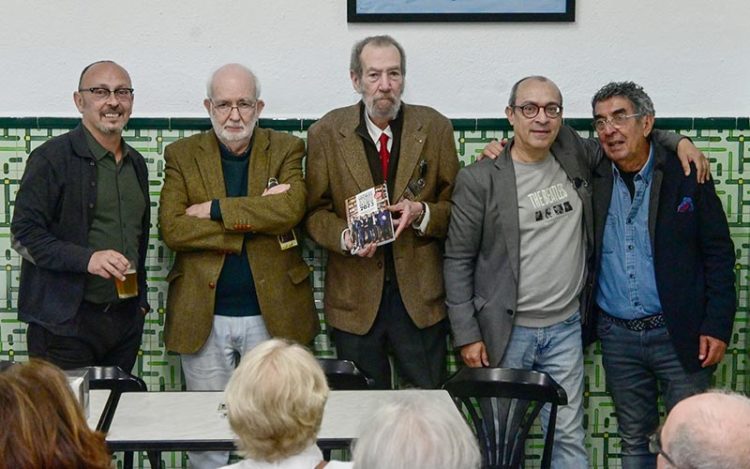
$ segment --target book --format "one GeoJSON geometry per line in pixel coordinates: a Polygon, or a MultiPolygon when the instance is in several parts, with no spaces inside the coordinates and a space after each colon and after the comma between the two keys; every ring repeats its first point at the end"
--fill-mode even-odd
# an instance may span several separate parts
{"type": "Polygon", "coordinates": [[[385,208],[390,205],[388,192],[386,184],[382,184],[361,192],[351,197],[346,200],[347,214],[347,222],[354,247],[353,252],[375,242],[378,246],[392,242],[395,238],[391,213],[385,208]]]}

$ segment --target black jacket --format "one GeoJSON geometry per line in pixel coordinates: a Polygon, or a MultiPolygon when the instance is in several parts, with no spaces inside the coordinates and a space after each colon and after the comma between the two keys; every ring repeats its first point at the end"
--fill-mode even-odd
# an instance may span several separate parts
{"type": "MultiPolygon", "coordinates": [[[[31,153],[16,197],[11,228],[14,247],[23,257],[19,287],[18,310],[20,320],[51,328],[72,318],[76,313],[83,299],[88,263],[94,250],[87,246],[88,232],[92,222],[96,203],[96,161],[89,149],[83,127],[79,126],[69,132],[49,140],[31,153]]],[[[146,203],[139,242],[138,277],[140,306],[147,309],[145,267],[145,260],[150,222],[150,200],[148,190],[148,172],[143,156],[132,148],[128,148],[146,203]]]]}

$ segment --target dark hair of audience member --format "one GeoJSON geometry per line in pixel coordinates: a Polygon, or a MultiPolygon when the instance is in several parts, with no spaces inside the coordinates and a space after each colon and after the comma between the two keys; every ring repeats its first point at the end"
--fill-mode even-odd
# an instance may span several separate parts
{"type": "Polygon", "coordinates": [[[0,469],[98,469],[111,468],[111,457],[106,448],[104,435],[89,428],[82,409],[76,400],[64,374],[56,367],[43,361],[32,359],[29,363],[16,365],[0,374],[0,469]]]}

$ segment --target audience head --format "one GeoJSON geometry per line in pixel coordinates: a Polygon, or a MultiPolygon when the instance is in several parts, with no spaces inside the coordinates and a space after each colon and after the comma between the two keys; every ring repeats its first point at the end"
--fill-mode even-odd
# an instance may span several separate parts
{"type": "Polygon", "coordinates": [[[505,113],[514,130],[514,146],[529,156],[536,156],[548,153],[559,132],[562,122],[562,95],[556,84],[544,76],[529,76],[520,80],[513,85],[505,113]]]}
{"type": "Polygon", "coordinates": [[[690,397],[678,403],[669,414],[660,432],[660,451],[657,457],[657,467],[662,468],[699,469],[720,469],[725,468],[750,469],[750,399],[738,394],[713,391],[690,397]]]}
{"type": "Polygon", "coordinates": [[[384,128],[397,116],[401,105],[401,96],[403,92],[405,81],[405,54],[401,45],[392,37],[385,35],[368,37],[356,43],[352,50],[350,66],[350,76],[355,91],[362,95],[362,99],[369,117],[379,127],[384,128]]]}
{"type": "Polygon", "coordinates": [[[82,117],[82,121],[87,130],[99,141],[113,137],[119,137],[131,116],[134,95],[131,80],[127,71],[121,66],[112,61],[105,60],[92,63],[85,67],[80,75],[78,89],[74,93],[74,102],[82,117]]]}
{"type": "Polygon", "coordinates": [[[281,339],[272,339],[258,345],[243,357],[240,364],[231,377],[226,390],[226,400],[230,425],[239,438],[238,447],[245,456],[253,459],[273,462],[295,455],[314,443],[322,421],[323,412],[329,390],[324,372],[312,354],[302,346],[281,339]]]}
{"type": "Polygon", "coordinates": [[[260,84],[255,74],[250,69],[240,64],[232,63],[222,66],[213,72],[207,83],[207,97],[204,101],[204,105],[209,114],[214,131],[218,139],[231,150],[236,153],[242,153],[248,148],[255,126],[264,107],[264,102],[260,99],[260,84]]]}
{"type": "Polygon", "coordinates": [[[599,89],[592,99],[592,107],[594,119],[594,126],[606,156],[621,168],[627,171],[639,170],[646,162],[648,158],[650,145],[648,139],[654,124],[654,106],[651,99],[642,87],[632,82],[612,82],[599,89]]]}
{"type": "Polygon", "coordinates": [[[433,397],[427,397],[411,394],[398,401],[382,405],[365,425],[353,450],[354,468],[359,469],[426,469],[430,468],[455,469],[469,469],[480,468],[481,458],[476,439],[466,422],[455,407],[433,397]]]}
{"type": "Polygon", "coordinates": [[[4,429],[0,433],[0,469],[95,469],[111,467],[111,458],[106,448],[104,435],[90,430],[81,408],[76,400],[64,374],[57,367],[42,361],[32,359],[29,363],[15,365],[0,374],[0,425],[4,429]]]}

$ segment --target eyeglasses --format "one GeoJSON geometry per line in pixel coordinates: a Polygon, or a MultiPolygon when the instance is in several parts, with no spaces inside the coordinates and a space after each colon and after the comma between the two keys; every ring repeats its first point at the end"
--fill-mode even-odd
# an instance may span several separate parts
{"type": "Polygon", "coordinates": [[[119,88],[112,90],[102,87],[90,87],[77,90],[80,92],[87,92],[91,93],[95,100],[102,101],[108,99],[112,93],[118,101],[128,101],[133,98],[134,90],[133,88],[119,88]]]}
{"type": "Polygon", "coordinates": [[[608,124],[609,125],[616,129],[620,129],[624,125],[628,119],[640,117],[643,114],[639,113],[636,113],[628,115],[622,114],[618,114],[614,115],[611,119],[607,119],[601,118],[595,120],[592,125],[597,132],[603,132],[608,124]]]}
{"type": "Polygon", "coordinates": [[[660,426],[657,431],[650,435],[649,440],[649,449],[650,453],[660,455],[665,458],[668,463],[675,467],[678,467],[671,457],[662,449],[661,440],[661,435],[662,427],[660,426]]]}
{"type": "Polygon", "coordinates": [[[228,102],[223,101],[215,102],[211,100],[212,105],[217,114],[224,116],[230,115],[233,109],[237,109],[241,116],[247,116],[251,114],[253,110],[255,110],[257,106],[257,101],[247,102],[249,101],[239,101],[235,106],[228,102]]]}
{"type": "Polygon", "coordinates": [[[544,106],[540,106],[533,103],[526,103],[528,104],[512,106],[510,107],[514,109],[519,107],[523,116],[530,119],[536,117],[539,113],[540,109],[544,109],[546,116],[550,118],[556,118],[560,116],[563,108],[559,105],[554,103],[548,104],[544,106]]]}

